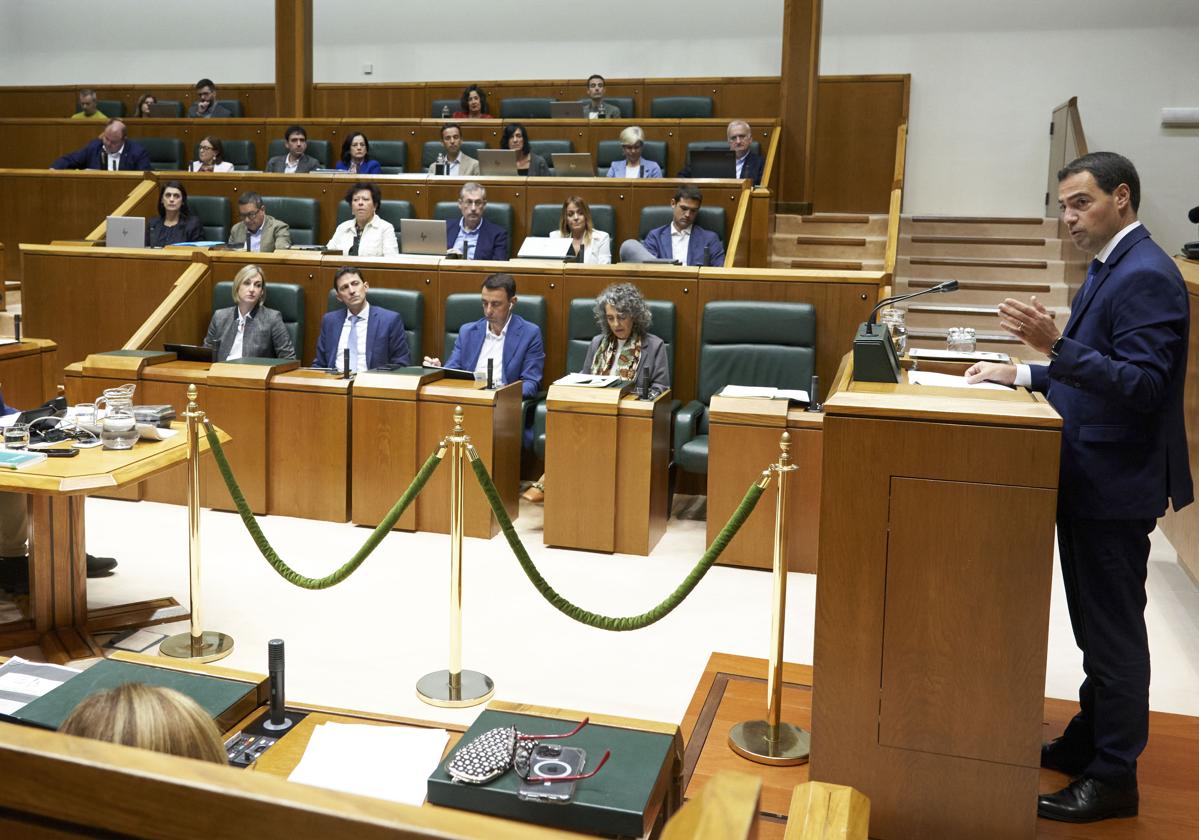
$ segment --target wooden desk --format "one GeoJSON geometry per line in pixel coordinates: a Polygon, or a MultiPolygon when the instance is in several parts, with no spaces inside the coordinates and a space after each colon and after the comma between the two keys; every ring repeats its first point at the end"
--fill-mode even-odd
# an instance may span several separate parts
{"type": "MultiPolygon", "coordinates": [[[[179,605],[172,599],[157,599],[89,613],[87,608],[84,500],[89,493],[135,484],[187,460],[187,446],[182,424],[173,424],[181,433],[165,441],[138,443],[128,451],[89,449],[70,459],[50,459],[23,471],[0,471],[0,491],[30,494],[30,598],[32,618],[0,627],[0,648],[7,649],[33,643],[39,644],[48,661],[59,662],[104,655],[91,637],[92,630],[111,629],[180,618],[179,611],[163,611],[179,605]]],[[[201,438],[202,451],[207,450],[207,442],[201,438]]]]}
{"type": "MultiPolygon", "coordinates": [[[[1192,478],[1199,482],[1199,262],[1175,256],[1175,261],[1183,275],[1187,288],[1191,320],[1187,364],[1187,378],[1184,391],[1184,412],[1187,423],[1187,440],[1192,478]]],[[[1192,504],[1181,511],[1167,510],[1159,524],[1177,553],[1180,563],[1191,575],[1192,580],[1199,581],[1199,505],[1192,504]]]]}
{"type": "Polygon", "coordinates": [[[648,556],[665,531],[668,512],[668,479],[672,393],[669,389],[652,401],[640,401],[623,389],[552,385],[547,397],[545,545],[648,556]]]}
{"type": "Polygon", "coordinates": [[[349,486],[347,482],[350,445],[350,411],[349,392],[352,381],[321,371],[298,369],[271,378],[268,388],[268,449],[271,468],[268,474],[268,514],[341,522],[349,520],[349,486]]]}
{"type": "Polygon", "coordinates": [[[0,346],[0,384],[6,404],[23,409],[36,407],[55,396],[57,346],[55,342],[45,339],[23,338],[21,342],[0,346]]]}
{"type": "Polygon", "coordinates": [[[1061,420],[1041,395],[1022,390],[985,391],[852,381],[848,363],[825,406],[820,536],[820,572],[817,585],[812,728],[811,779],[855,786],[871,800],[871,833],[879,837],[1034,837],[1037,797],[1061,420]]]}
{"type": "MultiPolygon", "coordinates": [[[[816,573],[817,565],[821,484],[823,415],[789,405],[788,401],[721,397],[713,396],[709,410],[709,448],[707,540],[710,545],[744,497],[749,485],[760,478],[762,470],[779,460],[781,435],[785,431],[791,432],[791,461],[799,468],[788,476],[787,516],[789,520],[787,563],[788,571],[816,573]]],[[[775,508],[778,478],[776,474],[751,515],[721,555],[719,564],[766,569],[772,569],[775,508]]]]}

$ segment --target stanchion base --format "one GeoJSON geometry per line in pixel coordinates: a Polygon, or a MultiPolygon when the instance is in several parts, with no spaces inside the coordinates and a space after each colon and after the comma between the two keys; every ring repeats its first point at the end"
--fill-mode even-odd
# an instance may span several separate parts
{"type": "Polygon", "coordinates": [[[770,739],[771,725],[765,720],[739,722],[730,729],[728,741],[730,748],[739,755],[752,761],[763,764],[781,766],[802,764],[808,761],[810,752],[810,733],[790,723],[780,722],[775,739],[770,739]]]}
{"type": "Polygon", "coordinates": [[[427,674],[417,682],[416,691],[419,699],[430,705],[447,708],[459,708],[473,706],[485,702],[493,696],[495,690],[493,681],[486,674],[463,669],[460,673],[457,686],[451,685],[451,676],[449,670],[441,670],[427,674]]]}
{"type": "Polygon", "coordinates": [[[160,645],[159,654],[168,657],[186,659],[198,663],[212,662],[224,658],[232,651],[234,644],[232,637],[224,633],[213,631],[206,631],[193,643],[193,638],[190,632],[173,635],[164,640],[160,645]]]}

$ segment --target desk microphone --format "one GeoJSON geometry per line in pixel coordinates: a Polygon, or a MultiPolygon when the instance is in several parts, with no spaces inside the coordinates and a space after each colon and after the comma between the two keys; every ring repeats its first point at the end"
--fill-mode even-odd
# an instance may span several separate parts
{"type": "Polygon", "coordinates": [[[823,406],[819,399],[819,378],[817,374],[812,374],[809,390],[809,402],[806,411],[811,412],[822,412],[823,406]]]}
{"type": "Polygon", "coordinates": [[[702,266],[709,266],[711,263],[711,256],[710,252],[711,250],[709,245],[705,245],[703,251],[702,266]]]}
{"type": "Polygon", "coordinates": [[[13,315],[14,339],[19,344],[21,340],[21,314],[18,313],[13,315]]]}
{"type": "Polygon", "coordinates": [[[284,643],[282,639],[273,639],[268,642],[268,662],[270,706],[269,719],[263,722],[263,727],[269,730],[278,731],[290,728],[294,723],[284,715],[284,643]]]}
{"type": "Polygon", "coordinates": [[[492,357],[487,359],[487,387],[490,391],[494,389],[494,357],[492,357]]]}
{"type": "Polygon", "coordinates": [[[866,322],[861,324],[853,345],[854,357],[853,377],[855,381],[894,383],[899,382],[899,365],[897,355],[887,327],[878,332],[874,331],[877,313],[886,305],[928,294],[949,292],[957,290],[959,281],[949,280],[920,291],[885,298],[873,308],[866,322]]]}
{"type": "Polygon", "coordinates": [[[650,395],[648,383],[648,378],[645,374],[645,368],[640,366],[636,376],[637,384],[636,389],[639,399],[644,401],[650,399],[650,395]]]}
{"type": "Polygon", "coordinates": [[[343,350],[343,378],[348,379],[350,378],[350,352],[348,347],[343,350]]]}

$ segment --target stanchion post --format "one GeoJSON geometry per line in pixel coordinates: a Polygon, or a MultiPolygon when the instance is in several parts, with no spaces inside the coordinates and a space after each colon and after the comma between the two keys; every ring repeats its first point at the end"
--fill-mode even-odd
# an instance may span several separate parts
{"type": "Polygon", "coordinates": [[[781,436],[779,461],[767,470],[776,474],[778,479],[773,546],[773,582],[771,648],[769,658],[767,685],[767,719],[739,722],[729,732],[729,746],[739,755],[758,763],[774,765],[793,765],[807,762],[810,750],[810,733],[799,727],[781,720],[783,655],[787,576],[787,494],[790,474],[798,468],[790,459],[791,437],[785,430],[781,436]]]}
{"type": "Polygon", "coordinates": [[[200,461],[199,426],[205,415],[196,405],[197,387],[189,384],[187,392],[188,404],[184,416],[186,423],[186,438],[188,450],[187,474],[188,535],[190,583],[190,631],[169,637],[161,643],[159,651],[161,655],[201,662],[211,662],[227,656],[233,650],[233,639],[229,635],[216,631],[204,632],[202,623],[200,570],[201,562],[200,517],[200,461]]]}
{"type": "Polygon", "coordinates": [[[494,682],[484,673],[461,669],[462,625],[462,554],[464,531],[465,461],[470,439],[463,428],[464,414],[461,405],[454,408],[454,429],[441,445],[448,450],[450,458],[450,587],[449,669],[427,673],[417,682],[416,691],[422,701],[434,706],[456,708],[473,706],[487,701],[494,693],[494,682]]]}

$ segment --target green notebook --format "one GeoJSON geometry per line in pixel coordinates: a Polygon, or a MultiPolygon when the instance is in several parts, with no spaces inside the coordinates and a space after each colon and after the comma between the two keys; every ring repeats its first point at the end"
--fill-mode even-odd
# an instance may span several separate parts
{"type": "Polygon", "coordinates": [[[94,693],[132,682],[173,688],[190,697],[212,716],[221,732],[225,732],[257,705],[257,688],[255,684],[103,658],[76,676],[17,711],[14,716],[57,729],[81,701],[94,693]]]}
{"type": "MultiPolygon", "coordinates": [[[[595,766],[606,750],[612,750],[610,759],[595,777],[578,782],[574,801],[564,804],[520,801],[516,792],[521,780],[512,770],[487,785],[472,785],[452,781],[445,768],[453,750],[428,779],[427,799],[429,803],[571,830],[610,835],[641,836],[646,829],[646,813],[660,779],[670,784],[670,773],[662,774],[663,767],[673,759],[673,737],[665,734],[591,724],[567,739],[548,742],[582,748],[587,752],[587,770],[595,766]]],[[[572,722],[485,709],[458,743],[464,745],[483,732],[496,727],[515,725],[519,732],[530,734],[568,732],[574,726],[572,722]]]]}

